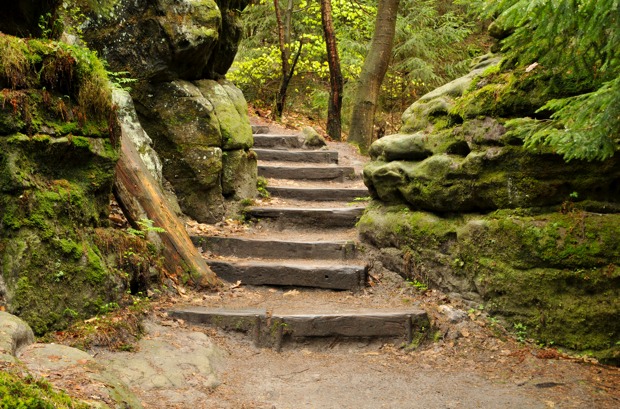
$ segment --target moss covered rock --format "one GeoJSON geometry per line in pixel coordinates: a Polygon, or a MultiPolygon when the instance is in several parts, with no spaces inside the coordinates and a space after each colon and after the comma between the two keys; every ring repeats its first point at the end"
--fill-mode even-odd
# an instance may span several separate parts
{"type": "Polygon", "coordinates": [[[486,312],[505,317],[511,322],[524,325],[531,336],[544,343],[562,346],[575,351],[590,353],[605,362],[620,364],[620,322],[617,318],[620,314],[620,245],[616,239],[620,233],[620,215],[591,213],[573,209],[569,211],[528,215],[522,211],[503,211],[486,215],[466,214],[440,217],[431,213],[415,211],[404,205],[385,206],[375,203],[358,224],[363,239],[383,249],[380,256],[382,262],[405,276],[419,280],[451,292],[457,292],[484,304],[486,312]]]}
{"type": "Polygon", "coordinates": [[[107,76],[102,64],[90,50],[57,42],[16,38],[0,34],[0,53],[5,57],[0,64],[0,118],[0,122],[13,125],[0,128],[0,302],[6,309],[26,320],[37,334],[63,328],[76,318],[86,318],[98,313],[103,306],[121,302],[134,277],[133,272],[119,269],[117,253],[102,247],[102,238],[106,237],[110,200],[118,151],[117,146],[120,130],[116,119],[107,76]]]}
{"type": "Polygon", "coordinates": [[[579,84],[557,84],[551,75],[503,70],[498,59],[488,59],[471,73],[424,96],[404,113],[401,132],[380,139],[370,147],[372,161],[364,168],[364,180],[372,195],[380,201],[358,223],[364,239],[379,247],[382,264],[405,275],[484,304],[487,312],[504,317],[541,342],[589,353],[609,363],[620,364],[620,248],[617,243],[620,208],[620,158],[594,163],[574,160],[568,163],[546,146],[530,149],[523,148],[523,137],[534,118],[544,118],[548,113],[538,111],[550,98],[571,95],[579,84]]]}

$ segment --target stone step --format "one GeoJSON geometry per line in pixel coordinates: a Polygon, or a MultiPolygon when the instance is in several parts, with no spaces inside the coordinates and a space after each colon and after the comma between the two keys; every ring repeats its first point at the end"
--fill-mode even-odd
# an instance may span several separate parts
{"type": "Polygon", "coordinates": [[[367,268],[361,265],[343,265],[319,263],[312,260],[280,261],[230,260],[207,260],[208,264],[218,277],[231,282],[239,281],[244,284],[255,285],[288,286],[321,288],[325,289],[357,291],[365,285],[367,268]]]}
{"type": "Polygon", "coordinates": [[[359,256],[356,244],[351,241],[298,241],[262,239],[264,240],[231,237],[209,236],[192,236],[191,238],[195,245],[200,246],[203,251],[208,251],[214,254],[226,257],[253,258],[302,259],[341,260],[354,260],[359,256]]]}
{"type": "Polygon", "coordinates": [[[186,307],[168,311],[171,317],[182,319],[189,323],[213,326],[227,330],[239,331],[251,334],[257,346],[273,346],[279,351],[285,338],[293,340],[311,337],[393,338],[397,337],[409,344],[415,339],[421,338],[430,328],[427,312],[418,309],[398,310],[367,310],[331,313],[281,313],[274,311],[269,315],[265,309],[232,310],[228,309],[211,309],[203,307],[186,307]]]}
{"type": "Polygon", "coordinates": [[[308,226],[320,228],[354,227],[364,210],[364,207],[336,208],[302,208],[280,207],[247,207],[245,211],[246,216],[259,219],[275,219],[284,224],[292,224],[298,226],[308,226]]]}
{"type": "Polygon", "coordinates": [[[323,163],[338,164],[338,151],[322,150],[287,150],[254,148],[254,150],[258,156],[258,160],[263,161],[299,162],[314,163],[323,163]]]}
{"type": "Polygon", "coordinates": [[[258,165],[258,175],[267,178],[273,178],[299,180],[315,180],[338,181],[344,181],[345,177],[351,179],[355,177],[355,171],[353,167],[335,166],[284,166],[262,165],[258,165]]]}
{"type": "Polygon", "coordinates": [[[367,198],[370,194],[366,188],[319,188],[297,187],[273,186],[267,186],[267,190],[271,196],[289,199],[312,201],[342,201],[349,202],[361,198],[367,198]]]}
{"type": "Polygon", "coordinates": [[[279,150],[292,149],[298,149],[302,148],[303,144],[303,140],[297,135],[268,134],[254,134],[254,148],[281,149],[279,150]]]}
{"type": "Polygon", "coordinates": [[[253,135],[254,134],[268,134],[270,131],[269,126],[265,125],[251,125],[253,135]]]}

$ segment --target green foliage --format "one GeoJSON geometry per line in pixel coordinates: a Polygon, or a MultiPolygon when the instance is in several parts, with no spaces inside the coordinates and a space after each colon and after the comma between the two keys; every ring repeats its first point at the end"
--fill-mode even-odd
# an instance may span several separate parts
{"type": "Polygon", "coordinates": [[[55,391],[49,383],[41,379],[36,379],[30,376],[22,377],[14,373],[6,371],[0,371],[0,409],[53,409],[57,408],[64,409],[88,409],[89,405],[73,401],[70,397],[63,392],[55,391]]]}
{"type": "MultiPolygon", "coordinates": [[[[485,48],[480,29],[466,13],[466,7],[457,5],[451,0],[429,1],[402,0],[394,51],[394,61],[383,83],[380,109],[401,113],[403,108],[432,87],[464,73],[468,67],[468,59],[485,48]]],[[[261,0],[244,10],[245,38],[240,45],[236,60],[227,76],[239,86],[248,100],[257,106],[270,107],[273,102],[280,83],[281,69],[281,55],[277,42],[278,36],[272,1],[261,0]]],[[[321,25],[319,1],[295,0],[290,49],[293,56],[302,41],[302,52],[289,88],[287,104],[315,119],[325,119],[328,103],[329,73],[321,25]]],[[[350,108],[352,87],[360,73],[372,37],[377,9],[376,2],[368,0],[352,2],[345,0],[332,0],[333,16],[342,71],[345,82],[343,105],[344,121],[350,108]]]]}
{"type": "Polygon", "coordinates": [[[154,226],[152,220],[144,218],[136,222],[140,229],[128,228],[127,233],[138,237],[145,238],[148,233],[152,232],[159,233],[163,233],[167,231],[160,227],[154,226]]]}
{"type": "Polygon", "coordinates": [[[498,15],[496,23],[506,33],[512,33],[503,40],[503,50],[507,57],[504,67],[533,70],[534,74],[550,76],[549,87],[551,92],[560,91],[563,97],[548,101],[537,113],[542,116],[551,112],[548,118],[531,125],[525,135],[525,145],[532,148],[547,144],[566,159],[603,160],[613,155],[618,150],[618,134],[620,130],[620,3],[616,0],[563,0],[545,1],[511,0],[493,1],[485,0],[477,4],[487,16],[498,15]]]}

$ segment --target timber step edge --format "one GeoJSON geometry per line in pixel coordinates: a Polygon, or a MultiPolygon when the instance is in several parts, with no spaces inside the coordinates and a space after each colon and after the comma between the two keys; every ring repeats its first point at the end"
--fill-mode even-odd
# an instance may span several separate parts
{"type": "Polygon", "coordinates": [[[299,149],[303,147],[303,140],[299,136],[295,135],[262,134],[254,134],[254,143],[253,148],[281,149],[279,150],[289,149],[299,149]]]}
{"type": "Polygon", "coordinates": [[[316,163],[321,163],[338,164],[338,152],[329,150],[285,150],[273,149],[253,148],[258,157],[258,160],[265,161],[297,162],[316,163]]]}
{"type": "Polygon", "coordinates": [[[294,263],[259,261],[235,261],[207,260],[207,264],[218,277],[230,282],[239,281],[244,284],[255,285],[289,286],[356,291],[366,285],[367,267],[360,265],[326,265],[314,264],[310,261],[304,264],[294,263]]]}
{"type": "Polygon", "coordinates": [[[272,197],[310,201],[339,201],[350,202],[360,198],[370,197],[369,191],[365,188],[320,188],[298,187],[276,186],[267,186],[266,189],[272,197]]]}
{"type": "Polygon", "coordinates": [[[243,258],[249,258],[253,257],[262,258],[293,259],[349,260],[357,259],[359,255],[356,243],[352,241],[318,241],[306,242],[285,240],[265,240],[229,237],[211,236],[191,236],[192,242],[201,249],[221,256],[229,256],[243,258]]]}
{"type": "Polygon", "coordinates": [[[246,216],[258,219],[270,219],[275,220],[284,224],[289,224],[297,226],[306,226],[308,225],[319,228],[354,227],[364,211],[364,207],[336,208],[298,208],[276,207],[247,207],[244,212],[246,216]]]}
{"type": "Polygon", "coordinates": [[[330,313],[282,314],[275,312],[268,314],[265,309],[234,310],[230,309],[212,309],[204,307],[181,307],[168,312],[169,316],[195,324],[213,326],[226,330],[240,331],[251,335],[256,346],[273,347],[279,351],[284,339],[296,340],[297,338],[318,337],[383,338],[401,338],[408,344],[429,331],[430,325],[427,313],[423,310],[413,309],[393,311],[379,310],[370,310],[342,313],[330,313]]]}
{"type": "Polygon", "coordinates": [[[270,130],[269,126],[265,125],[251,125],[252,133],[253,134],[266,134],[270,132],[270,130]]]}
{"type": "Polygon", "coordinates": [[[316,166],[282,166],[258,164],[258,175],[264,177],[278,179],[301,180],[323,180],[338,181],[342,182],[346,179],[355,179],[355,168],[347,166],[326,166],[322,167],[316,166]]]}

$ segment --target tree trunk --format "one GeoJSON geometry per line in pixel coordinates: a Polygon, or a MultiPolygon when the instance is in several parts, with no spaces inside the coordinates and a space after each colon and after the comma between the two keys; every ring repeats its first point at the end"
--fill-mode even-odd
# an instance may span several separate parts
{"type": "Polygon", "coordinates": [[[343,81],[337,47],[332,18],[332,13],[331,0],[320,0],[322,24],[327,51],[327,56],[330,74],[330,95],[328,107],[327,132],[332,139],[337,141],[341,141],[341,111],[343,87],[343,81]]]}
{"type": "Polygon", "coordinates": [[[170,208],[158,184],[144,165],[133,143],[127,138],[121,138],[121,156],[116,166],[116,178],[114,188],[118,200],[121,205],[128,213],[128,217],[134,222],[146,217],[153,221],[153,225],[165,229],[164,233],[154,233],[156,241],[161,242],[164,259],[164,265],[168,272],[176,275],[183,282],[187,282],[200,289],[209,288],[215,288],[219,283],[217,277],[206,264],[191,241],[182,223],[170,208]]]}
{"type": "Polygon", "coordinates": [[[355,95],[348,141],[357,145],[363,153],[368,151],[372,138],[375,112],[382,82],[387,71],[392,54],[392,47],[394,39],[399,0],[379,0],[375,28],[369,51],[365,59],[358,82],[355,95]]]}
{"type": "MultiPolygon", "coordinates": [[[[281,78],[280,87],[276,95],[276,105],[273,115],[273,119],[277,120],[281,119],[285,105],[288,86],[294,71],[294,64],[291,68],[290,59],[290,55],[293,5],[293,0],[288,0],[284,22],[279,5],[279,0],[273,0],[275,11],[278,31],[279,47],[281,55],[281,78]]],[[[299,53],[295,60],[296,63],[299,53]]],[[[299,52],[301,51],[301,46],[299,52]]]]}

